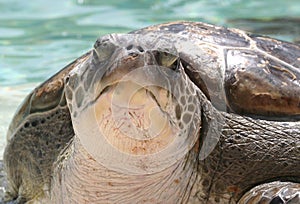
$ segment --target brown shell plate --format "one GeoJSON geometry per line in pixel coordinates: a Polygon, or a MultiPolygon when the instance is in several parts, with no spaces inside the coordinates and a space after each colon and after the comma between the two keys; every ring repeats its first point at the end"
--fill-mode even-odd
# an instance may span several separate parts
{"type": "Polygon", "coordinates": [[[190,48],[178,48],[180,57],[191,66],[186,72],[197,86],[198,85],[207,96],[218,109],[222,109],[220,103],[226,103],[226,112],[234,112],[240,114],[248,114],[262,116],[298,116],[300,112],[300,45],[251,34],[240,30],[214,26],[202,23],[180,22],[175,23],[165,24],[158,26],[154,26],[132,32],[145,34],[152,32],[167,38],[169,34],[176,34],[175,44],[187,42],[192,44],[190,48]],[[194,55],[189,51],[195,49],[192,45],[203,52],[194,55]]]}

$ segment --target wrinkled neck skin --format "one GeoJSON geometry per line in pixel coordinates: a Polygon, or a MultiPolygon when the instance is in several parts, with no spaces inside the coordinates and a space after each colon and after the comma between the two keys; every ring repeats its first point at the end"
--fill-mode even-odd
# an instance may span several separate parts
{"type": "MultiPolygon", "coordinates": [[[[61,157],[62,162],[58,162],[52,183],[51,199],[53,203],[237,203],[240,197],[248,190],[261,183],[278,180],[300,182],[300,163],[299,159],[300,145],[299,146],[300,136],[299,122],[278,122],[253,119],[232,114],[211,112],[204,113],[212,116],[216,114],[223,119],[222,130],[215,148],[204,160],[199,160],[198,144],[181,160],[163,171],[154,174],[144,175],[125,175],[108,169],[95,161],[85,150],[76,136],[67,151],[61,157]]],[[[207,132],[205,123],[211,123],[206,119],[211,117],[206,117],[200,135],[207,132]]],[[[200,136],[200,146],[204,144],[200,136]]]]}
{"type": "MultiPolygon", "coordinates": [[[[299,183],[300,179],[300,122],[284,122],[255,119],[238,115],[225,113],[220,112],[219,115],[223,120],[222,129],[218,143],[212,152],[203,160],[199,160],[198,173],[200,180],[196,188],[200,189],[197,196],[202,203],[237,203],[241,196],[250,189],[262,183],[273,181],[289,181],[299,183]]],[[[211,109],[208,114],[217,114],[211,109]]],[[[205,126],[202,133],[206,133],[205,126]]],[[[216,135],[210,135],[212,138],[216,135]]]]}
{"type": "Polygon", "coordinates": [[[198,154],[193,150],[183,159],[161,172],[147,175],[128,175],[110,170],[95,161],[82,146],[76,135],[68,151],[63,155],[67,158],[56,168],[54,179],[52,185],[51,199],[52,203],[140,203],[187,203],[189,198],[192,187],[196,180],[196,158],[198,154]]]}

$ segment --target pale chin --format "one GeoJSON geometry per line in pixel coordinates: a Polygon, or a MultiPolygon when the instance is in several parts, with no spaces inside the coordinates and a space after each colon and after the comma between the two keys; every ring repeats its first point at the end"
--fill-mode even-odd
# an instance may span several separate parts
{"type": "MultiPolygon", "coordinates": [[[[86,151],[100,164],[109,169],[120,173],[132,175],[142,175],[160,172],[174,164],[185,156],[189,149],[188,147],[192,144],[186,144],[188,140],[185,138],[175,134],[171,136],[175,138],[166,146],[161,150],[156,149],[157,152],[153,154],[138,155],[134,153],[120,151],[118,146],[113,146],[111,142],[101,132],[94,113],[93,106],[83,111],[80,116],[73,119],[73,123],[75,134],[79,139],[86,151]]],[[[147,149],[147,146],[143,147],[147,149]]]]}
{"type": "MultiPolygon", "coordinates": [[[[201,122],[199,117],[194,115],[200,114],[196,111],[191,116],[194,121],[186,124],[182,127],[178,127],[178,123],[173,123],[172,119],[168,118],[170,110],[163,110],[158,108],[158,102],[160,107],[167,103],[164,99],[165,95],[165,91],[159,92],[164,89],[172,93],[170,84],[156,84],[159,82],[166,82],[165,78],[172,79],[174,72],[168,68],[163,72],[156,67],[144,67],[130,72],[130,74],[124,76],[116,87],[112,87],[101,94],[95,102],[84,109],[78,110],[72,110],[77,112],[77,116],[71,113],[75,134],[79,139],[82,145],[89,154],[99,163],[108,169],[124,174],[135,175],[140,175],[151,174],[162,171],[182,160],[195,145],[199,137],[198,132],[201,122]],[[145,116],[141,123],[135,122],[129,118],[122,119],[122,114],[132,112],[133,108],[141,112],[137,113],[145,116]],[[123,82],[128,80],[134,83],[126,84],[126,91],[128,97],[124,94],[118,97],[116,94],[122,91],[123,82]],[[157,96],[153,99],[147,95],[146,87],[159,87],[147,90],[157,96]],[[149,80],[149,73],[155,73],[153,78],[149,80]]],[[[175,101],[179,98],[175,96],[175,101]]]]}

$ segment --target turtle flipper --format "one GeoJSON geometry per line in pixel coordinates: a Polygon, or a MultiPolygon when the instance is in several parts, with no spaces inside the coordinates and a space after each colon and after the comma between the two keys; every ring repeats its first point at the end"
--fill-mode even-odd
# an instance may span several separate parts
{"type": "Polygon", "coordinates": [[[22,203],[43,197],[50,185],[52,170],[52,166],[60,152],[74,135],[70,114],[66,103],[64,91],[64,77],[75,67],[82,62],[89,56],[89,52],[71,63],[38,87],[29,95],[26,98],[15,115],[8,131],[7,138],[7,145],[4,154],[4,168],[6,172],[7,184],[5,191],[4,201],[10,203],[22,203]]]}
{"type": "Polygon", "coordinates": [[[300,184],[298,183],[286,182],[275,181],[275,182],[268,183],[257,186],[253,188],[249,191],[239,200],[239,204],[250,204],[254,203],[267,204],[299,204],[300,202],[300,184]]]}

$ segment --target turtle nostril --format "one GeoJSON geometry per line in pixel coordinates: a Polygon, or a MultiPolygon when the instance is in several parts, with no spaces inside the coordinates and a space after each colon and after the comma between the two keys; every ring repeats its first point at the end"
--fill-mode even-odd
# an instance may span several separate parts
{"type": "Polygon", "coordinates": [[[144,49],[140,46],[135,46],[131,44],[127,46],[126,49],[126,50],[130,51],[128,50],[135,50],[136,52],[140,52],[140,53],[144,52],[144,49]]]}
{"type": "Polygon", "coordinates": [[[138,51],[143,52],[144,52],[144,50],[141,46],[137,46],[138,51]]]}
{"type": "Polygon", "coordinates": [[[127,50],[131,50],[133,47],[132,43],[130,46],[129,44],[126,48],[127,50]]]}

